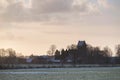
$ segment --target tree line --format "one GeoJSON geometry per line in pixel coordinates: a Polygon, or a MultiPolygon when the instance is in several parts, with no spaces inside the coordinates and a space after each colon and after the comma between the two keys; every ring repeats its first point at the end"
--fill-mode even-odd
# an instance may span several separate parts
{"type": "Polygon", "coordinates": [[[24,56],[20,53],[18,53],[13,49],[11,48],[5,49],[1,48],[3,49],[0,49],[0,68],[5,68],[6,67],[13,66],[13,64],[25,64],[26,63],[25,60],[24,56]],[[4,67],[3,65],[8,65],[4,67]]]}
{"type": "MultiPolygon", "coordinates": [[[[118,46],[117,44],[115,48],[116,52],[116,56],[113,57],[112,55],[113,55],[112,51],[109,47],[105,47],[102,49],[99,48],[101,47],[94,47],[90,45],[86,44],[86,46],[80,47],[76,45],[73,44],[69,46],[68,45],[67,49],[57,50],[53,50],[55,51],[54,55],[56,60],[61,60],[62,63],[66,63],[68,59],[69,60],[72,60],[72,63],[75,64],[119,64],[120,62],[120,43],[118,46]]],[[[53,47],[52,45],[51,47],[53,47]]]]}
{"type": "MultiPolygon", "coordinates": [[[[115,57],[112,57],[113,54],[110,48],[108,47],[103,48],[105,49],[101,49],[98,47],[94,47],[90,45],[87,44],[81,47],[77,45],[71,44],[73,45],[68,46],[67,49],[63,49],[59,50],[55,48],[57,47],[55,45],[51,45],[49,51],[48,49],[46,57],[47,56],[54,57],[55,60],[60,60],[60,63],[63,64],[69,63],[74,65],[77,64],[112,64],[110,63],[115,64],[120,64],[120,44],[116,45],[115,49],[116,55],[115,57]]],[[[29,64],[26,62],[26,58],[28,58],[24,56],[20,53],[17,53],[16,51],[11,48],[7,49],[0,49],[0,66],[4,64],[7,64],[8,66],[12,64],[29,64]]],[[[40,62],[39,61],[39,57],[37,57],[38,59],[34,62],[37,63],[36,61],[40,62]]],[[[40,60],[44,62],[40,64],[44,64],[45,62],[45,60],[40,60]]],[[[33,55],[28,56],[31,58],[35,56],[33,55]]]]}

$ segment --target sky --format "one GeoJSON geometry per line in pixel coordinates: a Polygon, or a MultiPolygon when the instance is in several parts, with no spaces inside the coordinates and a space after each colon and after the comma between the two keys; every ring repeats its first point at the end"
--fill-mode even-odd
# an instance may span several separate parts
{"type": "Polygon", "coordinates": [[[100,46],[101,49],[105,47],[106,46],[110,47],[112,50],[114,54],[115,52],[115,45],[120,44],[120,8],[119,10],[120,4],[120,0],[0,0],[0,48],[12,48],[18,52],[27,55],[33,54],[38,55],[45,55],[49,48],[52,44],[56,45],[59,50],[63,48],[65,48],[69,45],[73,44],[77,44],[79,40],[85,40],[86,42],[87,43],[92,45],[93,46],[100,46]]]}

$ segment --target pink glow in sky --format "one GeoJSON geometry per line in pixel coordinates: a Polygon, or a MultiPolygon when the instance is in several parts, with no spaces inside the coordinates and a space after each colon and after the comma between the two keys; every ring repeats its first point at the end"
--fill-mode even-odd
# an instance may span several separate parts
{"type": "Polygon", "coordinates": [[[115,45],[119,44],[120,42],[120,9],[119,11],[120,4],[119,6],[120,1],[118,0],[25,0],[0,0],[0,48],[12,48],[19,52],[23,53],[25,55],[35,54],[40,55],[46,54],[47,50],[48,50],[50,45],[54,44],[56,45],[58,49],[65,48],[68,46],[66,45],[75,44],[80,40],[86,40],[87,43],[92,45],[95,46],[99,46],[102,48],[106,46],[109,46],[112,50],[114,52],[115,45]]]}

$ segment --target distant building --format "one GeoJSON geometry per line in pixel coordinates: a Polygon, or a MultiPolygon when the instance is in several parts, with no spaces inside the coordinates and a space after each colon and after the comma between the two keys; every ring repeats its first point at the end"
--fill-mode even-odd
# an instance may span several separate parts
{"type": "Polygon", "coordinates": [[[28,63],[37,64],[42,64],[47,63],[49,58],[47,57],[49,56],[34,56],[26,58],[26,62],[28,63]]]}
{"type": "Polygon", "coordinates": [[[84,41],[78,41],[77,47],[79,48],[84,47],[86,47],[86,42],[84,41]]]}
{"type": "Polygon", "coordinates": [[[78,48],[77,51],[77,63],[87,63],[85,62],[87,59],[87,51],[86,53],[87,49],[87,45],[85,41],[78,41],[77,48],[78,48]]]}
{"type": "Polygon", "coordinates": [[[26,61],[27,63],[31,63],[33,60],[33,58],[27,58],[26,61]]]}

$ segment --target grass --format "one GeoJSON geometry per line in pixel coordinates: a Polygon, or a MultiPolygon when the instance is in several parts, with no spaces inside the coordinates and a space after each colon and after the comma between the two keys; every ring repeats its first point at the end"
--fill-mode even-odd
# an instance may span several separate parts
{"type": "Polygon", "coordinates": [[[49,68],[33,69],[21,69],[5,70],[0,70],[0,80],[120,80],[120,67],[98,67],[96,68],[49,68]]]}

